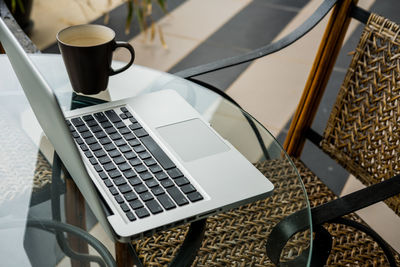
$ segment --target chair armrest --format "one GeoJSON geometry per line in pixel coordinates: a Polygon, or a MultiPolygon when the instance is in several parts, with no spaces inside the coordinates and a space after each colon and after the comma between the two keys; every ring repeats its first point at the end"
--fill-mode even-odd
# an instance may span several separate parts
{"type": "Polygon", "coordinates": [[[245,54],[223,59],[177,72],[174,74],[183,78],[189,78],[197,76],[229,67],[235,66],[241,64],[263,57],[276,52],[290,45],[302,37],[317,25],[333,7],[339,0],[325,0],[311,16],[302,24],[293,31],[281,39],[277,41],[249,52],[245,54]]]}
{"type": "MultiPolygon", "coordinates": [[[[24,32],[20,27],[14,18],[6,5],[4,1],[0,1],[0,16],[4,21],[8,27],[15,36],[22,46],[27,53],[40,53],[39,49],[35,46],[31,40],[24,32]]],[[[1,46],[1,43],[0,45],[0,53],[4,53],[4,51],[1,46]]]]}

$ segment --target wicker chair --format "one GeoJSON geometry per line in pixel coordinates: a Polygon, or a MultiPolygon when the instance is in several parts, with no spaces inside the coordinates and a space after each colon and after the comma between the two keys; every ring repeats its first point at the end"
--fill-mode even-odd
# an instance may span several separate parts
{"type": "MultiPolygon", "coordinates": [[[[400,193],[399,176],[389,179],[398,173],[399,168],[396,155],[399,150],[398,119],[398,87],[400,76],[397,60],[400,49],[399,26],[375,14],[370,14],[356,6],[356,1],[350,0],[337,1],[326,0],[314,14],[302,25],[286,37],[277,42],[247,54],[211,63],[176,73],[180,76],[207,86],[204,82],[200,82],[193,77],[253,60],[277,51],[297,40],[317,24],[331,6],[335,4],[316,58],[285,143],[285,147],[297,166],[309,195],[315,229],[321,229],[315,237],[312,265],[345,266],[400,266],[400,257],[373,231],[353,212],[367,206],[383,200],[399,215],[399,197],[388,198],[400,193]],[[323,137],[309,129],[343,41],[351,17],[367,24],[355,53],[323,137]],[[299,160],[304,141],[308,137],[369,187],[340,199],[320,181],[318,177],[299,160]]],[[[247,219],[252,217],[257,208],[267,209],[267,205],[279,207],[279,200],[273,200],[266,205],[256,204],[208,219],[208,227],[203,244],[198,253],[193,265],[204,266],[272,266],[276,265],[289,266],[300,266],[302,253],[296,251],[293,261],[287,260],[282,264],[281,248],[288,244],[300,244],[301,240],[297,238],[304,227],[298,226],[291,216],[282,220],[275,228],[267,230],[270,245],[266,255],[259,242],[250,238],[237,240],[235,234],[250,230],[240,226],[240,217],[245,223],[247,219]],[[227,225],[232,226],[227,232],[220,231],[227,225]],[[292,231],[284,231],[285,227],[292,227],[292,231]]],[[[186,230],[182,227],[171,231],[166,235],[159,235],[136,242],[135,247],[144,263],[149,266],[161,266],[167,264],[176,251],[175,246],[181,243],[186,230]]],[[[259,163],[259,168],[263,171],[267,171],[273,175],[289,175],[280,173],[280,161],[259,163]]],[[[220,94],[230,98],[212,86],[208,87],[220,94]]],[[[305,215],[299,211],[298,216],[305,215]]]]}

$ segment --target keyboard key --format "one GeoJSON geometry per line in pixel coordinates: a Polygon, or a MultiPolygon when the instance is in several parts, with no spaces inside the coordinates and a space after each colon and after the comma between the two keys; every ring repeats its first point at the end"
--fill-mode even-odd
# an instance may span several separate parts
{"type": "Polygon", "coordinates": [[[98,164],[97,163],[97,162],[96,158],[90,158],[89,160],[92,165],[98,164]]]}
{"type": "Polygon", "coordinates": [[[113,149],[115,150],[108,151],[109,156],[113,158],[118,157],[122,155],[117,149],[113,149]]]}
{"type": "Polygon", "coordinates": [[[151,156],[146,150],[145,152],[139,153],[139,157],[143,160],[146,159],[151,158],[151,156]]]}
{"type": "Polygon", "coordinates": [[[113,163],[110,163],[106,164],[103,166],[106,171],[108,172],[116,169],[116,167],[113,163]]]}
{"type": "Polygon", "coordinates": [[[132,134],[134,133],[127,133],[129,134],[124,134],[124,136],[125,140],[129,141],[137,138],[132,134]]]}
{"type": "Polygon", "coordinates": [[[100,131],[96,133],[95,132],[95,136],[99,139],[103,138],[107,136],[105,132],[104,131],[100,131]]]}
{"type": "Polygon", "coordinates": [[[149,209],[152,214],[157,214],[163,212],[163,210],[156,200],[152,199],[154,200],[147,201],[145,204],[148,209],[149,209]]]}
{"type": "Polygon", "coordinates": [[[155,158],[161,165],[164,169],[170,169],[175,167],[175,165],[158,145],[153,139],[153,138],[149,136],[144,136],[146,137],[141,138],[141,140],[146,147],[155,158]]]}
{"type": "Polygon", "coordinates": [[[125,113],[129,111],[128,110],[126,107],[121,107],[120,110],[125,113]]]}
{"type": "Polygon", "coordinates": [[[92,133],[88,131],[84,132],[80,135],[85,139],[93,137],[92,133]]]}
{"type": "Polygon", "coordinates": [[[176,184],[180,187],[186,185],[190,183],[188,179],[185,177],[181,177],[179,178],[178,178],[174,180],[176,184]]]}
{"type": "Polygon", "coordinates": [[[119,139],[119,140],[114,141],[114,144],[119,147],[122,146],[127,145],[127,144],[123,139],[119,139]]]}
{"type": "Polygon", "coordinates": [[[143,206],[142,202],[138,199],[134,200],[129,202],[129,203],[131,207],[131,208],[135,210],[143,207],[143,206]]]}
{"type": "Polygon", "coordinates": [[[123,171],[123,175],[127,178],[131,178],[136,176],[136,173],[132,170],[128,170],[124,172],[123,171]]]}
{"type": "Polygon", "coordinates": [[[102,149],[101,145],[98,143],[96,143],[89,146],[89,147],[92,151],[96,151],[102,149]]]}
{"type": "Polygon", "coordinates": [[[98,112],[93,114],[95,118],[98,122],[104,122],[108,121],[108,120],[104,114],[103,112],[98,112]]]}
{"type": "Polygon", "coordinates": [[[154,199],[153,195],[148,191],[140,194],[140,199],[141,197],[142,201],[146,201],[144,202],[154,199]]]}
{"type": "Polygon", "coordinates": [[[109,187],[113,186],[113,184],[111,180],[110,179],[106,179],[105,178],[104,183],[107,187],[109,187]]]}
{"type": "Polygon", "coordinates": [[[123,185],[127,183],[126,179],[121,176],[121,177],[116,178],[113,180],[114,184],[118,186],[123,185]]]}
{"type": "Polygon", "coordinates": [[[125,127],[125,124],[121,121],[114,124],[114,126],[118,129],[125,127]]]}
{"type": "Polygon", "coordinates": [[[130,146],[134,147],[135,146],[141,145],[141,144],[139,140],[135,138],[136,139],[131,140],[128,142],[130,146]]]}
{"type": "Polygon", "coordinates": [[[146,181],[145,182],[146,185],[150,188],[155,187],[159,185],[157,181],[156,180],[152,178],[153,179],[150,179],[146,181]]]}
{"type": "Polygon", "coordinates": [[[95,151],[94,153],[97,158],[99,158],[106,155],[105,151],[102,149],[95,151]]]}
{"type": "Polygon", "coordinates": [[[78,117],[79,118],[75,118],[71,119],[71,121],[75,127],[79,127],[80,126],[85,125],[85,124],[82,119],[78,117]]]}
{"type": "Polygon", "coordinates": [[[83,133],[84,132],[89,131],[89,130],[86,125],[82,125],[78,127],[76,127],[76,129],[79,133],[83,133]]]}
{"type": "Polygon", "coordinates": [[[132,166],[136,166],[141,164],[141,163],[140,159],[136,158],[129,160],[129,162],[132,166]]]}
{"type": "Polygon", "coordinates": [[[191,184],[189,184],[182,186],[181,189],[185,194],[190,194],[188,193],[194,192],[196,191],[195,187],[191,184]]]}
{"type": "Polygon", "coordinates": [[[95,120],[91,120],[86,122],[89,127],[99,126],[97,122],[95,120]]]}
{"type": "Polygon", "coordinates": [[[157,186],[151,189],[151,190],[153,194],[157,196],[161,194],[165,193],[165,192],[163,188],[159,186],[157,186]]]}
{"type": "Polygon", "coordinates": [[[104,129],[112,127],[112,124],[108,121],[104,122],[102,122],[101,125],[104,129]]]}
{"type": "Polygon", "coordinates": [[[104,112],[105,114],[113,123],[120,122],[121,120],[114,110],[108,110],[104,112]]]}
{"type": "Polygon", "coordinates": [[[130,209],[127,204],[124,203],[120,205],[121,209],[125,212],[131,211],[130,210],[130,209]]]}
{"type": "Polygon", "coordinates": [[[134,167],[135,171],[139,173],[147,171],[147,169],[143,164],[139,164],[141,165],[138,165],[134,167]]]}
{"type": "Polygon", "coordinates": [[[141,209],[137,209],[135,212],[137,216],[137,217],[142,218],[146,217],[150,215],[146,208],[139,208],[141,209]]]}
{"type": "Polygon", "coordinates": [[[98,158],[99,162],[103,165],[108,163],[112,161],[111,160],[108,156],[105,155],[105,156],[98,158]]]}
{"type": "Polygon", "coordinates": [[[128,118],[126,114],[123,113],[119,115],[120,118],[124,120],[128,118]]]}
{"type": "Polygon", "coordinates": [[[203,199],[202,195],[199,192],[195,191],[197,192],[193,192],[187,195],[187,196],[191,202],[195,202],[203,199]]]}
{"type": "Polygon", "coordinates": [[[132,188],[127,184],[125,184],[118,187],[118,188],[121,193],[124,194],[128,192],[131,192],[132,190],[132,188]]]}
{"type": "Polygon", "coordinates": [[[142,184],[140,185],[138,185],[134,187],[134,190],[139,194],[143,193],[144,192],[148,191],[146,186],[142,184]]]}
{"type": "Polygon", "coordinates": [[[93,155],[90,151],[86,151],[85,154],[86,157],[88,158],[92,158],[93,156],[93,155]]]}
{"type": "Polygon", "coordinates": [[[80,136],[78,132],[74,130],[75,131],[71,132],[72,136],[75,138],[81,137],[80,136]]]}
{"type": "Polygon", "coordinates": [[[120,134],[116,132],[117,133],[110,134],[110,138],[115,141],[116,140],[121,139],[122,138],[120,134]]]}
{"type": "Polygon", "coordinates": [[[91,131],[94,133],[101,131],[102,131],[102,128],[98,125],[94,125],[96,126],[91,127],[91,131]]]}
{"type": "Polygon", "coordinates": [[[119,147],[119,148],[122,153],[126,153],[127,152],[132,151],[130,147],[127,145],[126,145],[119,147]]]}
{"type": "Polygon", "coordinates": [[[106,133],[110,135],[118,132],[117,131],[114,127],[110,127],[105,129],[106,133]]]}
{"type": "Polygon", "coordinates": [[[133,132],[136,136],[140,138],[143,137],[148,136],[148,134],[144,128],[142,128],[140,129],[134,130],[133,132]]]}
{"type": "Polygon", "coordinates": [[[83,151],[87,151],[89,148],[84,144],[82,145],[80,145],[81,150],[83,151]]]}
{"type": "Polygon", "coordinates": [[[130,211],[128,212],[126,212],[126,214],[127,218],[131,221],[135,221],[136,219],[136,218],[132,212],[130,211]]]}
{"type": "Polygon", "coordinates": [[[79,137],[74,140],[80,145],[84,144],[84,140],[83,142],[82,138],[79,137]]]}
{"type": "Polygon", "coordinates": [[[146,171],[147,172],[140,173],[139,176],[140,176],[142,180],[147,180],[153,178],[153,176],[150,172],[146,171]]]}
{"type": "Polygon", "coordinates": [[[182,172],[177,168],[175,168],[167,171],[169,176],[172,178],[175,178],[173,179],[183,176],[182,172]]]}
{"type": "Polygon", "coordinates": [[[95,170],[98,172],[99,172],[103,171],[100,165],[96,164],[97,165],[94,165],[95,170]]]}
{"type": "Polygon", "coordinates": [[[150,166],[149,168],[152,173],[156,173],[162,171],[162,169],[158,164],[156,165],[150,166]]]}
{"type": "Polygon", "coordinates": [[[156,161],[152,158],[150,158],[145,160],[144,159],[144,164],[145,162],[146,166],[150,166],[156,164],[156,161]]]}
{"type": "Polygon", "coordinates": [[[129,180],[128,180],[131,185],[134,186],[141,184],[142,184],[142,180],[138,177],[132,177],[134,178],[129,178],[129,180]]]}
{"type": "Polygon", "coordinates": [[[156,173],[155,175],[158,180],[160,181],[165,179],[168,178],[167,174],[164,172],[159,172],[161,173],[156,173]]]}
{"type": "Polygon", "coordinates": [[[86,115],[82,117],[84,121],[88,122],[89,121],[94,120],[94,117],[91,115],[86,115]]]}
{"type": "Polygon", "coordinates": [[[110,151],[117,148],[113,145],[115,144],[109,143],[111,144],[104,145],[104,149],[107,151],[110,151]]]}
{"type": "Polygon", "coordinates": [[[144,152],[145,150],[144,146],[142,145],[137,145],[139,146],[134,146],[133,149],[136,153],[144,152]]]}
{"type": "Polygon", "coordinates": [[[129,202],[133,200],[138,199],[137,195],[132,191],[124,194],[125,199],[129,202]]]}
{"type": "Polygon", "coordinates": [[[135,123],[138,121],[134,118],[133,117],[133,116],[129,113],[130,114],[126,113],[130,121],[130,122],[135,123]],[[131,115],[132,117],[129,116],[131,115]]]}
{"type": "Polygon", "coordinates": [[[168,210],[175,208],[176,206],[175,204],[167,194],[160,194],[162,195],[158,195],[157,198],[158,200],[165,209],[168,210]]]}
{"type": "Polygon", "coordinates": [[[165,188],[171,187],[174,186],[174,182],[170,179],[165,179],[161,181],[161,185],[165,188]]]}
{"type": "Polygon", "coordinates": [[[106,145],[111,143],[111,141],[108,137],[104,137],[100,139],[99,140],[99,141],[102,145],[106,145]]]}
{"type": "Polygon", "coordinates": [[[118,164],[118,168],[123,172],[127,170],[130,170],[131,168],[131,166],[127,163],[121,163],[123,164],[118,164]]]}
{"type": "Polygon", "coordinates": [[[117,195],[116,194],[115,199],[117,202],[117,203],[122,204],[120,203],[124,203],[124,201],[122,197],[120,196],[122,195],[117,195]]]}
{"type": "Polygon", "coordinates": [[[168,193],[176,203],[180,206],[182,206],[188,204],[189,202],[186,198],[180,191],[177,187],[173,186],[175,187],[168,188],[167,191],[168,193]]]}
{"type": "Polygon", "coordinates": [[[99,174],[100,178],[104,180],[104,179],[108,179],[108,175],[103,171],[99,172],[99,174]]]}
{"type": "Polygon", "coordinates": [[[120,156],[113,158],[114,163],[116,164],[120,164],[126,162],[125,158],[121,156],[120,156]]]}
{"type": "Polygon", "coordinates": [[[129,152],[125,152],[124,155],[128,160],[132,159],[137,157],[136,153],[132,151],[127,151],[129,152]]]}
{"type": "Polygon", "coordinates": [[[129,126],[130,129],[133,130],[141,129],[143,127],[137,122],[135,123],[134,123],[130,125],[129,126]]]}
{"type": "Polygon", "coordinates": [[[97,143],[97,142],[96,138],[93,137],[85,139],[85,141],[87,145],[91,145],[97,143]]]}
{"type": "Polygon", "coordinates": [[[109,192],[110,191],[112,195],[118,195],[119,193],[117,189],[113,186],[109,188],[109,192]]]}
{"type": "Polygon", "coordinates": [[[125,126],[121,128],[119,128],[119,132],[124,135],[132,132],[125,126]]]}

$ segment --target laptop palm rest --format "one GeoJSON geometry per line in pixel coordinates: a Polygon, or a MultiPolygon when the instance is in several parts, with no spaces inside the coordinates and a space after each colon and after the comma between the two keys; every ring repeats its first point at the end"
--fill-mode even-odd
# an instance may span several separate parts
{"type": "Polygon", "coordinates": [[[156,128],[156,129],[160,135],[166,142],[178,155],[183,161],[188,162],[231,150],[214,132],[199,119],[192,119],[185,121],[176,123],[156,128]]]}

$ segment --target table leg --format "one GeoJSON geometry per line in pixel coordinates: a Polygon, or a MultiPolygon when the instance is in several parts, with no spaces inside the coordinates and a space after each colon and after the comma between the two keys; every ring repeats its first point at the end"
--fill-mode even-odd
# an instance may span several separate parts
{"type": "Polygon", "coordinates": [[[129,244],[117,242],[115,244],[116,262],[118,267],[132,267],[134,264],[133,260],[130,254],[129,248],[129,244]]]}
{"type": "MultiPolygon", "coordinates": [[[[86,230],[86,222],[85,201],[83,197],[78,188],[70,176],[68,172],[64,168],[65,177],[66,177],[65,181],[66,185],[65,202],[66,221],[67,223],[78,227],[82,229],[86,230]]],[[[68,240],[71,248],[76,252],[88,254],[88,244],[81,239],[77,237],[72,235],[68,235],[68,240]]],[[[71,259],[71,266],[76,267],[89,267],[89,262],[83,262],[71,259]]]]}

